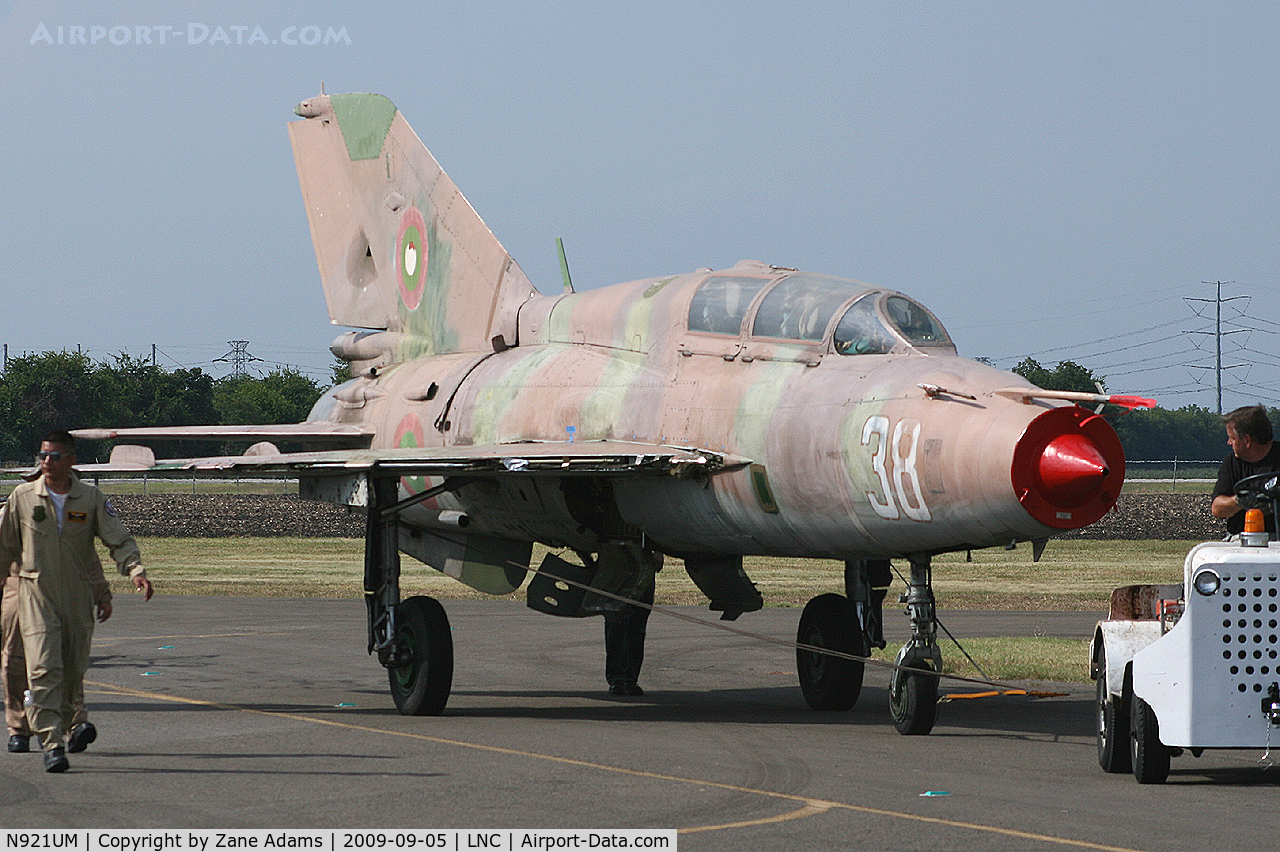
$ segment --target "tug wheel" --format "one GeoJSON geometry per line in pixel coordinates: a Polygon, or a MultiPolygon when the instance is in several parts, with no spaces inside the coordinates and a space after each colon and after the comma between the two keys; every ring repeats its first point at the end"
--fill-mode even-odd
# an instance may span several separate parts
{"type": "Polygon", "coordinates": [[[1166,782],[1170,769],[1170,751],[1159,739],[1158,720],[1149,705],[1141,698],[1135,695],[1131,697],[1130,732],[1130,755],[1133,774],[1140,784],[1160,784],[1166,782]]]}
{"type": "Polygon", "coordinates": [[[1130,751],[1123,737],[1123,723],[1128,717],[1127,708],[1122,697],[1111,696],[1108,688],[1105,656],[1099,660],[1099,675],[1096,681],[1097,749],[1099,764],[1104,771],[1110,773],[1122,773],[1131,771],[1130,751]]]}

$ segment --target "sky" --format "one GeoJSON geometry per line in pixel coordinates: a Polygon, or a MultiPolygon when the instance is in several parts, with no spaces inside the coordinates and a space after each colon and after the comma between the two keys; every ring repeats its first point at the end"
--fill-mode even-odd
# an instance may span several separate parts
{"type": "Polygon", "coordinates": [[[938,314],[964,356],[987,358],[1006,370],[1029,356],[1047,367],[1071,359],[1105,378],[1109,391],[1154,396],[1163,407],[1217,407],[1215,340],[1222,340],[1222,408],[1259,402],[1280,407],[1280,155],[1280,7],[1270,3],[771,3],[425,2],[392,11],[331,2],[94,3],[0,1],[0,86],[9,105],[0,132],[7,163],[0,173],[0,340],[10,355],[70,348],[102,360],[119,353],[226,375],[232,340],[245,340],[255,372],[290,365],[325,383],[333,361],[327,346],[343,329],[328,322],[285,126],[297,102],[319,92],[376,91],[389,97],[542,293],[561,290],[555,238],[563,238],[577,289],[754,260],[850,278],[908,293],[938,314]]]}

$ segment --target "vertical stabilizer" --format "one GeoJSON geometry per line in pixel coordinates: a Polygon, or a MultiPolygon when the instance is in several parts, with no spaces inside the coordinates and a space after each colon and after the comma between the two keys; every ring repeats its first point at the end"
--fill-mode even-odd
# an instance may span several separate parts
{"type": "Polygon", "coordinates": [[[535,292],[532,285],[387,98],[372,94],[321,95],[303,102],[294,111],[305,119],[288,125],[330,318],[337,325],[403,332],[401,357],[440,353],[491,349],[493,339],[501,335],[507,346],[516,344],[516,316],[519,305],[535,292]]]}

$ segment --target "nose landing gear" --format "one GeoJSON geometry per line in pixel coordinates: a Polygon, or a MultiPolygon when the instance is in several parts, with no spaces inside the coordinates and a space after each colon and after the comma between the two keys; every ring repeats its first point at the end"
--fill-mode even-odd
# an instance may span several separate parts
{"type": "Polygon", "coordinates": [[[908,590],[900,600],[906,604],[912,632],[911,638],[895,657],[896,668],[892,673],[889,690],[889,703],[895,727],[903,735],[926,735],[931,731],[936,719],[939,679],[936,673],[941,672],[941,654],[936,642],[937,628],[935,601],[931,585],[931,557],[927,555],[910,557],[910,578],[908,590]],[[907,670],[920,670],[920,674],[907,670]]]}

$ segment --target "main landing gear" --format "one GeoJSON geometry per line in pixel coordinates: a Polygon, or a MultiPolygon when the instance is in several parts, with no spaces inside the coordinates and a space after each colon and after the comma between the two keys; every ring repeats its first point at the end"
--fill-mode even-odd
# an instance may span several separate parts
{"type": "MultiPolygon", "coordinates": [[[[797,647],[796,654],[798,675],[802,691],[808,704],[815,710],[842,711],[850,709],[857,700],[863,681],[865,663],[797,647]]],[[[868,652],[863,632],[860,628],[854,603],[846,596],[830,593],[811,599],[803,610],[797,633],[797,643],[857,656],[865,656],[868,652]]]]}
{"type": "Polygon", "coordinates": [[[451,688],[453,669],[453,651],[450,627],[443,607],[433,598],[415,595],[401,602],[399,589],[400,559],[398,544],[398,512],[405,505],[423,499],[423,494],[397,504],[396,478],[371,478],[365,549],[365,597],[368,620],[368,649],[388,671],[390,689],[396,708],[402,715],[439,715],[446,705],[451,688]]]}
{"type": "MultiPolygon", "coordinates": [[[[812,709],[842,711],[852,708],[860,692],[864,673],[864,662],[827,654],[815,649],[828,650],[865,658],[872,647],[885,648],[882,626],[882,602],[891,579],[889,560],[848,560],[845,565],[846,595],[824,594],[809,601],[801,616],[797,636],[797,652],[797,672],[804,697],[812,709]]],[[[894,659],[897,666],[890,678],[889,701],[895,728],[904,735],[927,735],[935,723],[941,655],[936,641],[937,629],[935,603],[931,585],[931,556],[917,555],[910,558],[911,573],[908,591],[902,598],[911,621],[911,638],[894,659]]]]}
{"type": "Polygon", "coordinates": [[[801,646],[796,651],[797,671],[802,691],[808,704],[816,710],[844,711],[851,708],[859,696],[864,674],[864,662],[822,653],[816,648],[865,658],[872,647],[885,648],[882,626],[882,603],[892,578],[888,560],[848,560],[845,564],[845,595],[825,594],[810,600],[803,610],[797,633],[797,644],[801,646]]]}
{"type": "Polygon", "coordinates": [[[387,667],[391,694],[398,711],[404,715],[439,715],[443,710],[450,693],[453,668],[453,650],[449,623],[443,607],[437,600],[424,596],[413,596],[401,602],[395,609],[395,628],[394,643],[383,664],[387,667]]]}

